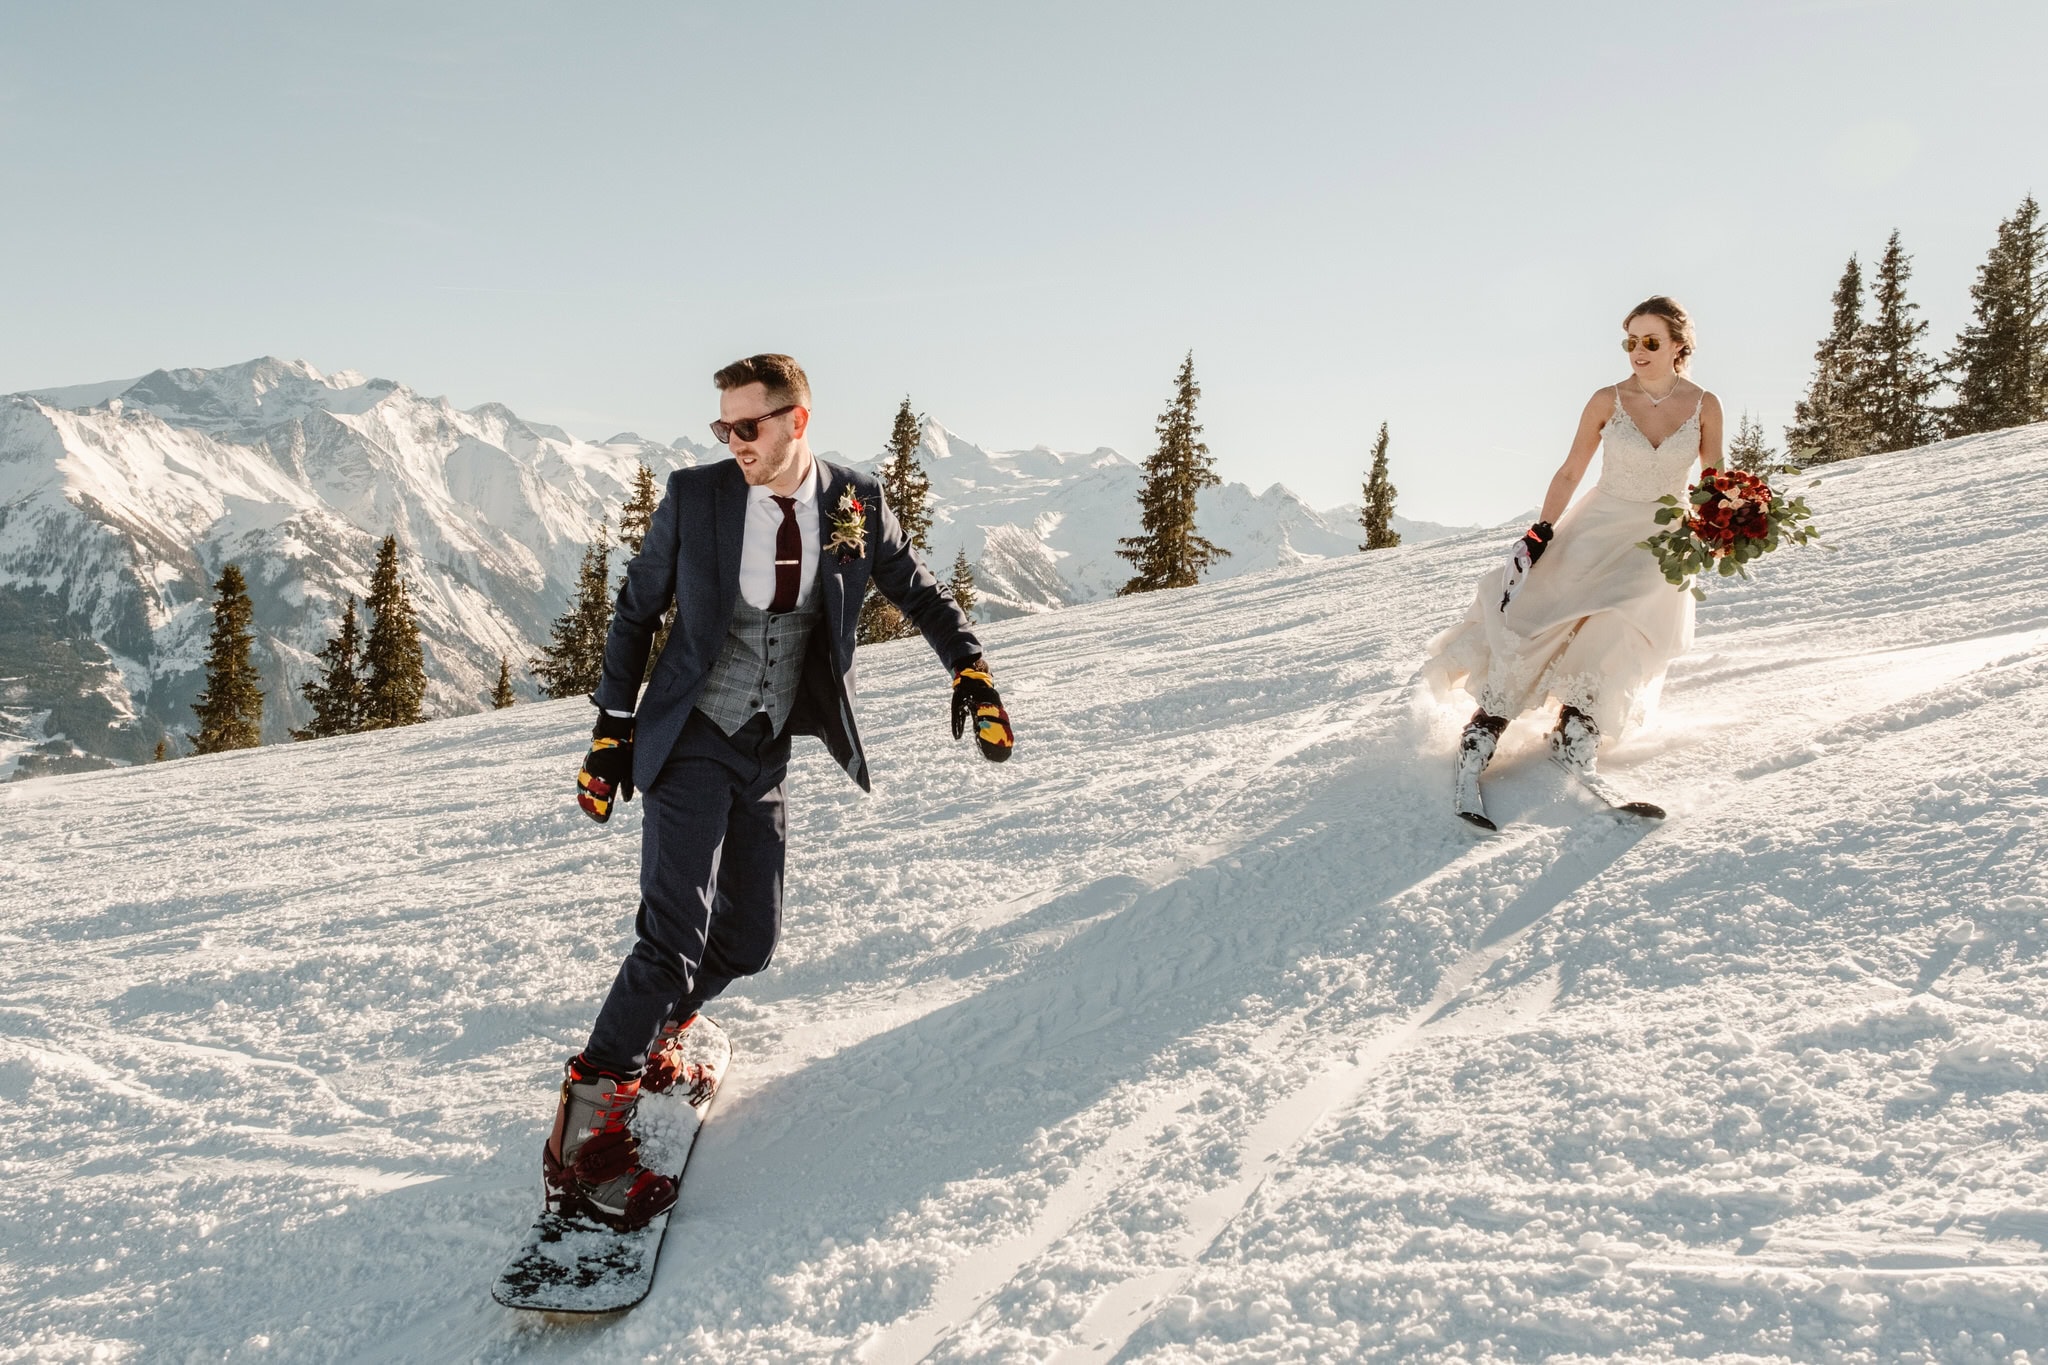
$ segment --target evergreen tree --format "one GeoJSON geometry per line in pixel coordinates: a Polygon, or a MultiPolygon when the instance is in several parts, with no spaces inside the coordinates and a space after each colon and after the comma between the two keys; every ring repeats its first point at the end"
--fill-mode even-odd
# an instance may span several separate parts
{"type": "Polygon", "coordinates": [[[1195,522],[1199,489],[1219,484],[1195,414],[1201,390],[1195,380],[1190,351],[1176,376],[1174,396],[1156,422],[1158,446],[1144,466],[1145,480],[1139,495],[1143,535],[1120,538],[1118,554],[1133,563],[1136,572],[1119,591],[1119,595],[1195,585],[1210,564],[1230,553],[1197,534],[1195,522]]]}
{"type": "Polygon", "coordinates": [[[400,567],[396,535],[387,535],[380,546],[365,604],[372,616],[363,652],[364,694],[360,729],[374,730],[411,725],[421,722],[426,685],[418,623],[400,567]]]}
{"type": "Polygon", "coordinates": [[[1996,240],[1971,289],[1973,316],[1944,363],[1955,387],[1957,400],[1944,414],[1947,435],[1965,435],[2048,419],[2048,228],[2032,195],[2028,195],[2013,215],[1999,224],[1996,240]]]}
{"type": "MultiPolygon", "coordinates": [[[[637,466],[631,495],[622,507],[618,542],[635,557],[640,552],[661,496],[652,471],[644,462],[637,466]]],[[[676,609],[672,603],[666,610],[652,637],[643,682],[651,678],[674,622],[676,609]]]]}
{"type": "Polygon", "coordinates": [[[513,705],[516,699],[513,693],[509,670],[509,659],[501,654],[499,675],[491,698],[494,709],[505,709],[513,705]]]}
{"type": "Polygon", "coordinates": [[[1816,349],[1816,373],[1807,396],[1796,404],[1794,423],[1785,433],[1793,463],[1822,464],[1857,457],[1870,449],[1863,394],[1865,329],[1861,319],[1862,283],[1859,259],[1852,253],[1833,296],[1833,318],[1829,332],[1816,349]]]}
{"type": "Polygon", "coordinates": [[[366,698],[361,659],[361,643],[355,599],[349,595],[339,630],[318,654],[324,665],[321,676],[302,684],[302,693],[314,714],[306,727],[292,732],[293,738],[303,740],[356,733],[363,728],[366,698]]]}
{"type": "MultiPolygon", "coordinates": [[[[930,506],[930,481],[917,456],[922,437],[921,420],[906,395],[894,418],[886,453],[876,471],[885,502],[896,517],[912,547],[921,553],[929,551],[929,533],[933,518],[930,506]]],[[[915,628],[876,590],[871,581],[857,623],[857,644],[875,643],[915,634],[915,628]]]]}
{"type": "Polygon", "coordinates": [[[1863,348],[1867,361],[1862,404],[1873,450],[1888,451],[1906,449],[1926,443],[1937,436],[1937,415],[1929,400],[1940,384],[1939,372],[1919,344],[1930,324],[1913,318],[1919,307],[1906,299],[1905,285],[1911,275],[1911,258],[1903,252],[1898,231],[1893,230],[1872,287],[1877,312],[1867,328],[1863,348]]]}
{"type": "Polygon", "coordinates": [[[228,563],[215,584],[214,620],[206,663],[206,687],[193,707],[199,722],[199,732],[194,741],[194,753],[205,754],[259,746],[264,694],[258,686],[258,674],[251,660],[253,608],[243,574],[236,564],[228,563]]]}
{"type": "Polygon", "coordinates": [[[972,621],[972,612],[979,601],[973,571],[963,546],[956,554],[956,559],[951,572],[950,587],[953,595],[962,612],[972,621]]]}
{"type": "Polygon", "coordinates": [[[1727,462],[1733,469],[1756,474],[1762,474],[1779,466],[1781,462],[1777,452],[1767,443],[1762,426],[1745,411],[1741,417],[1737,433],[1727,452],[1727,462]]]}
{"type": "Polygon", "coordinates": [[[622,507],[618,533],[619,544],[635,556],[640,552],[659,501],[659,493],[652,469],[643,462],[636,466],[631,493],[622,507]]]}
{"type": "Polygon", "coordinates": [[[593,693],[599,684],[613,601],[609,576],[610,541],[608,520],[601,517],[595,534],[584,555],[580,569],[576,596],[553,626],[551,642],[529,663],[547,696],[556,699],[593,693]]]}
{"type": "Polygon", "coordinates": [[[1402,538],[1391,526],[1397,489],[1391,484],[1388,473],[1389,428],[1387,423],[1382,422],[1373,448],[1371,465],[1363,490],[1363,502],[1359,519],[1366,532],[1366,540],[1359,548],[1363,551],[1397,547],[1402,538]]]}

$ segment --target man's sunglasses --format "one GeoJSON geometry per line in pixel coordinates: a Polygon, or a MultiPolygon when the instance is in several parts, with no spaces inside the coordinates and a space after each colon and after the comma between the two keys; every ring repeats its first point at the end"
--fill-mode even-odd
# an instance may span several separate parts
{"type": "Polygon", "coordinates": [[[736,435],[742,442],[752,442],[758,438],[761,423],[794,411],[801,405],[791,404],[759,416],[728,422],[721,420],[713,421],[710,425],[713,433],[720,444],[730,444],[730,439],[736,435]]]}
{"type": "Polygon", "coordinates": [[[1663,344],[1659,339],[1653,336],[1644,336],[1628,335],[1621,344],[1626,352],[1632,352],[1640,345],[1648,351],[1654,353],[1660,350],[1663,344]]]}

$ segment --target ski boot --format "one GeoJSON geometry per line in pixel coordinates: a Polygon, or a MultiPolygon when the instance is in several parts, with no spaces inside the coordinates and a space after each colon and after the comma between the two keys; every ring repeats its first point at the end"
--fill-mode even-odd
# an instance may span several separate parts
{"type": "Polygon", "coordinates": [[[1592,717],[1575,707],[1567,705],[1562,708],[1557,726],[1549,737],[1550,758],[1594,796],[1609,807],[1625,814],[1661,820],[1667,815],[1663,808],[1651,802],[1630,799],[1596,771],[1599,730],[1592,717]]]}
{"type": "Polygon", "coordinates": [[[673,1206],[677,1198],[676,1182],[639,1164],[639,1145],[630,1128],[642,1083],[591,1068],[578,1056],[567,1063],[556,1116],[544,1149],[544,1183],[547,1210],[564,1216],[583,1217],[618,1231],[636,1230],[673,1206]]]}
{"type": "Polygon", "coordinates": [[[1497,830],[1497,826],[1485,813],[1479,786],[1479,776],[1494,756],[1499,738],[1507,724],[1506,719],[1490,715],[1482,709],[1475,712],[1464,729],[1459,744],[1454,782],[1454,809],[1461,818],[1484,829],[1497,830]]]}
{"type": "Polygon", "coordinates": [[[696,1038],[689,1032],[701,1017],[694,1012],[685,1019],[667,1021],[648,1055],[648,1062],[640,1080],[643,1092],[661,1094],[678,1088],[689,1104],[698,1105],[715,1089],[719,1079],[719,1066],[707,1056],[692,1056],[704,1050],[690,1047],[696,1038]]]}
{"type": "Polygon", "coordinates": [[[1558,765],[1579,776],[1593,775],[1595,769],[1599,739],[1598,727],[1589,715],[1571,705],[1561,707],[1558,723],[1548,740],[1552,758],[1558,765]]]}

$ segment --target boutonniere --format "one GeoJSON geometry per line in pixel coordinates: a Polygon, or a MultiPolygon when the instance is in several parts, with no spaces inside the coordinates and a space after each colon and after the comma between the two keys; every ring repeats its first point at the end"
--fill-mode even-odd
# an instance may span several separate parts
{"type": "Polygon", "coordinates": [[[823,548],[828,552],[836,552],[840,563],[845,564],[865,555],[865,506],[850,487],[843,492],[830,522],[831,537],[823,548]]]}

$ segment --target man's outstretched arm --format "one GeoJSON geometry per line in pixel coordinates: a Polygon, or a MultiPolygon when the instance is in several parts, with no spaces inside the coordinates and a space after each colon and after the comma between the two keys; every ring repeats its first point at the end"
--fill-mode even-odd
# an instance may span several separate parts
{"type": "Polygon", "coordinates": [[[984,757],[997,763],[1008,759],[1014,746],[1014,735],[979,642],[958,602],[938,582],[916,553],[886,499],[879,500],[879,529],[871,574],[878,590],[912,622],[953,676],[952,729],[957,741],[971,720],[978,748],[984,757]]]}
{"type": "Polygon", "coordinates": [[[654,632],[674,598],[676,516],[673,476],[669,490],[658,504],[639,552],[629,562],[615,604],[604,647],[599,685],[591,700],[598,708],[590,749],[577,775],[577,801],[586,814],[603,824],[619,804],[632,800],[635,725],[633,715],[654,632]]]}
{"type": "Polygon", "coordinates": [[[879,499],[878,533],[873,555],[872,578],[878,590],[910,620],[951,673],[982,657],[982,646],[951,593],[945,590],[916,553],[886,499],[879,499]]]}

